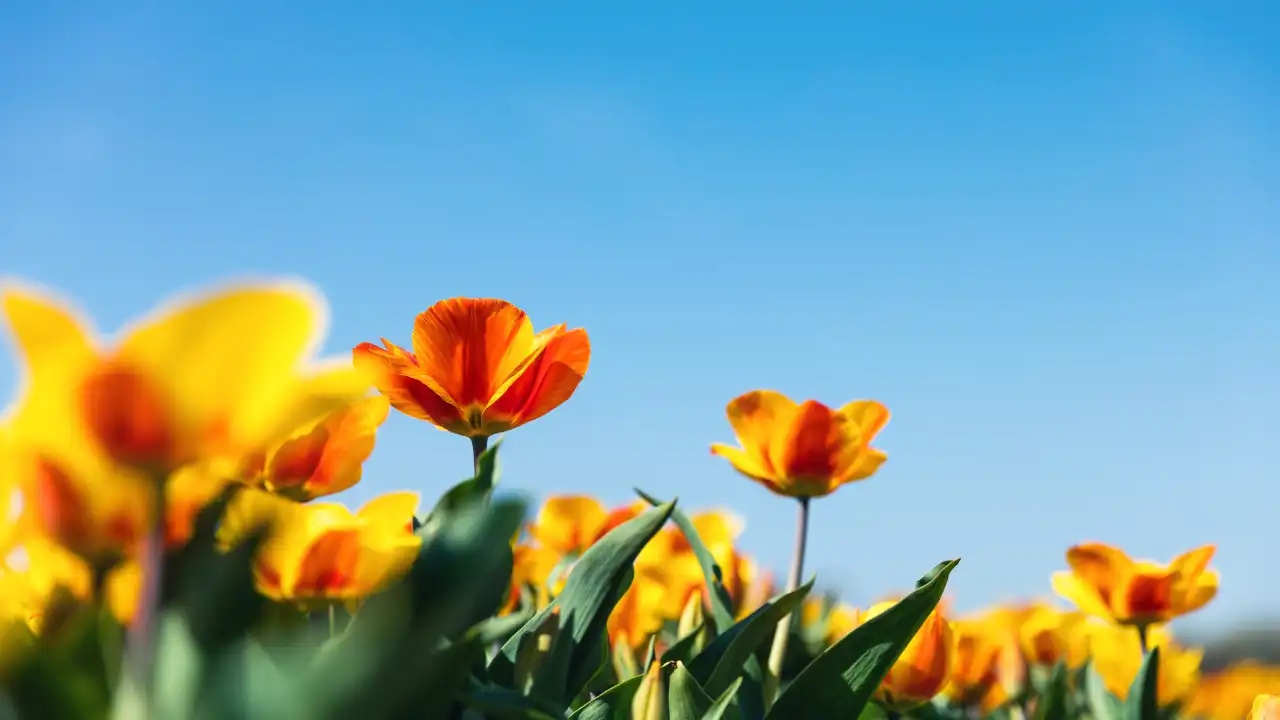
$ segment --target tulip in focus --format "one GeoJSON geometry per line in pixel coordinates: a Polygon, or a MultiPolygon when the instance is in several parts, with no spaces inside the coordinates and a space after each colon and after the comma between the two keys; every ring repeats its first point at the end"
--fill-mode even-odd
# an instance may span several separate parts
{"type": "Polygon", "coordinates": [[[826,496],[845,484],[867,478],[876,472],[886,458],[885,453],[868,445],[889,420],[889,412],[882,404],[867,400],[851,402],[836,410],[812,400],[799,404],[774,391],[759,390],[744,394],[728,403],[726,413],[742,448],[717,443],[712,445],[712,453],[724,457],[742,474],[780,495],[802,498],[826,496]]]}
{"type": "Polygon", "coordinates": [[[366,342],[353,349],[354,361],[374,373],[377,387],[397,410],[453,433],[474,438],[489,437],[540,418],[566,401],[574,392],[588,370],[590,346],[586,331],[560,325],[535,333],[526,313],[508,302],[492,299],[452,298],[437,303],[416,317],[410,352],[383,339],[383,348],[366,342]]]}
{"type": "Polygon", "coordinates": [[[383,396],[361,399],[343,406],[295,431],[294,435],[255,458],[250,469],[248,481],[275,494],[301,502],[338,493],[354,486],[361,479],[363,465],[374,449],[376,432],[388,416],[389,404],[383,396]]]}
{"type": "Polygon", "coordinates": [[[1122,550],[1100,543],[1088,543],[1072,547],[1066,555],[1070,570],[1056,573],[1052,576],[1053,587],[1060,596],[1073,602],[1083,612],[1123,625],[1143,626],[1165,622],[1203,607],[1217,594],[1219,575],[1207,567],[1216,549],[1211,544],[1184,553],[1167,566],[1145,560],[1131,560],[1122,550]]]}
{"type": "MultiPolygon", "coordinates": [[[[874,697],[880,704],[893,711],[902,713],[928,702],[942,691],[949,680],[955,654],[955,640],[951,624],[940,609],[935,608],[925,621],[883,680],[874,697]]],[[[884,602],[871,606],[861,617],[861,622],[866,622],[894,606],[896,602],[884,602]]]]}
{"type": "MultiPolygon", "coordinates": [[[[1109,691],[1122,700],[1126,698],[1144,659],[1138,635],[1131,627],[1100,624],[1091,628],[1089,635],[1091,661],[1109,691]]],[[[1175,642],[1172,635],[1160,625],[1148,630],[1148,647],[1160,649],[1158,673],[1158,701],[1161,707],[1184,703],[1194,694],[1200,677],[1199,669],[1203,654],[1201,650],[1184,648],[1175,642]]]]}

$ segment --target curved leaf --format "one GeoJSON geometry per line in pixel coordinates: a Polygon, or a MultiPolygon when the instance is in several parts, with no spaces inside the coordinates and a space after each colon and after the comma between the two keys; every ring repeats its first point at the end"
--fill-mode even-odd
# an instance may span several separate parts
{"type": "Polygon", "coordinates": [[[708,693],[714,696],[724,691],[734,679],[741,675],[746,662],[766,640],[772,638],[778,623],[782,621],[800,606],[813,584],[813,579],[795,590],[771,600],[715,638],[690,664],[690,672],[703,683],[708,693]]]}
{"type": "Polygon", "coordinates": [[[1123,720],[1158,720],[1160,715],[1158,695],[1158,684],[1160,657],[1160,649],[1156,646],[1148,652],[1131,686],[1122,711],[1123,720]]]}

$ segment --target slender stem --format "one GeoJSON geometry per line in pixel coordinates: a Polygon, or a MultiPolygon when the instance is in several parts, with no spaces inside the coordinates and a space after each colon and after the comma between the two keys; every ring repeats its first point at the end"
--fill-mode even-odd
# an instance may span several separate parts
{"type": "MultiPolygon", "coordinates": [[[[804,569],[810,511],[810,497],[800,497],[798,503],[797,524],[793,556],[786,588],[786,592],[794,591],[799,585],[804,569]]],[[[790,614],[778,622],[770,653],[768,667],[769,671],[767,700],[770,705],[780,688],[782,671],[788,643],[792,618],[790,614]]]]}
{"type": "Polygon", "coordinates": [[[488,444],[488,436],[471,436],[471,441],[473,457],[473,464],[474,470],[478,475],[480,456],[486,451],[488,444]]]}
{"type": "Polygon", "coordinates": [[[328,609],[328,616],[329,638],[332,639],[336,634],[336,611],[335,606],[331,604],[328,609]]]}
{"type": "Polygon", "coordinates": [[[1149,649],[1148,635],[1149,625],[1143,624],[1137,626],[1139,637],[1141,651],[1144,656],[1148,653],[1149,649]]]}
{"type": "Polygon", "coordinates": [[[127,636],[128,658],[130,670],[138,690],[148,698],[154,674],[155,637],[163,580],[164,551],[166,520],[166,479],[162,478],[153,485],[151,514],[148,529],[143,538],[140,552],[141,578],[138,604],[127,636]]]}

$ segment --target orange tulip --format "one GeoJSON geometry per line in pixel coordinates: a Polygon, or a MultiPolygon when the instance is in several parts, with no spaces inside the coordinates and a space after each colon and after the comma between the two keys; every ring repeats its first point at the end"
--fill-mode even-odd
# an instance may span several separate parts
{"type": "Polygon", "coordinates": [[[1080,667],[1087,658],[1086,634],[1080,631],[1087,617],[1078,612],[1066,612],[1046,604],[1036,604],[1018,628],[1018,638],[1024,655],[1029,664],[1051,668],[1063,660],[1069,668],[1080,667]]]}
{"type": "Polygon", "coordinates": [[[818,402],[810,400],[798,405],[783,395],[774,391],[760,390],[747,393],[731,401],[727,407],[728,418],[742,447],[736,448],[718,443],[711,446],[712,453],[726,458],[742,474],[760,483],[777,494],[795,497],[815,497],[828,495],[843,484],[871,477],[886,459],[885,453],[868,445],[889,420],[889,412],[882,404],[872,401],[854,401],[835,411],[818,402]]]}
{"type": "Polygon", "coordinates": [[[1267,694],[1259,694],[1256,698],[1249,713],[1248,720],[1280,720],[1280,696],[1267,694]]]}
{"type": "Polygon", "coordinates": [[[999,679],[1001,654],[1007,640],[998,624],[991,619],[955,621],[952,626],[955,638],[955,647],[950,676],[944,692],[952,703],[962,706],[981,706],[985,714],[993,710],[1003,699],[999,679]]]}
{"type": "Polygon", "coordinates": [[[1185,553],[1166,566],[1150,561],[1134,561],[1119,549],[1100,543],[1087,543],[1070,548],[1066,558],[1072,570],[1055,573],[1052,579],[1055,591],[1062,597],[1075,603],[1081,611],[1119,624],[1140,626],[1164,622],[1199,609],[1216,595],[1219,579],[1216,572],[1207,568],[1216,548],[1210,544],[1185,553]]]}
{"type": "Polygon", "coordinates": [[[560,558],[550,549],[517,544],[513,549],[513,569],[508,600],[500,614],[507,614],[519,607],[521,594],[525,587],[533,585],[536,595],[536,601],[539,608],[543,607],[550,601],[550,589],[547,585],[560,558]]]}
{"type": "MultiPolygon", "coordinates": [[[[951,625],[940,610],[935,608],[910,642],[883,680],[875,695],[875,699],[886,707],[898,712],[905,712],[929,701],[943,690],[949,679],[955,655],[955,641],[951,625]]],[[[875,617],[894,606],[895,602],[883,602],[872,606],[859,618],[863,622],[875,617]]]]}
{"type": "Polygon", "coordinates": [[[609,511],[595,498],[584,495],[556,495],[546,499],[533,522],[529,527],[530,535],[543,546],[563,556],[580,554],[614,528],[636,517],[648,507],[646,503],[638,502],[609,511]]]}
{"type": "Polygon", "coordinates": [[[396,409],[453,433],[471,437],[486,437],[507,431],[543,416],[567,400],[584,377],[591,357],[587,332],[559,325],[535,334],[527,314],[508,302],[491,299],[457,298],[441,301],[416,317],[412,353],[383,339],[383,347],[364,342],[352,351],[356,364],[370,369],[377,378],[376,385],[396,409]]]}
{"type": "Polygon", "coordinates": [[[359,400],[342,407],[302,427],[290,438],[256,457],[248,472],[250,481],[275,494],[302,502],[337,493],[352,487],[361,480],[363,464],[374,450],[376,432],[388,416],[389,406],[387,399],[380,396],[359,400]]]}

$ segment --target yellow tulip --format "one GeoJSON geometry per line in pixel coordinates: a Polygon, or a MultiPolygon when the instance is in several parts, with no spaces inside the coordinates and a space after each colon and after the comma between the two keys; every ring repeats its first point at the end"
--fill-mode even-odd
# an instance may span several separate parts
{"type": "Polygon", "coordinates": [[[535,598],[539,609],[549,603],[552,589],[548,585],[551,579],[551,574],[560,560],[559,556],[550,549],[525,545],[516,545],[513,549],[513,569],[508,600],[501,613],[506,614],[516,609],[519,605],[521,593],[526,586],[533,586],[536,594],[535,598]]]}
{"type": "Polygon", "coordinates": [[[1185,709],[1185,715],[1206,720],[1237,720],[1248,715],[1256,697],[1269,691],[1280,689],[1280,666],[1264,665],[1250,660],[1234,664],[1220,671],[1203,677],[1185,709]]]}
{"type": "Polygon", "coordinates": [[[1280,720],[1280,696],[1267,694],[1259,694],[1256,698],[1249,713],[1248,720],[1280,720]]]}
{"type": "Polygon", "coordinates": [[[659,631],[668,617],[664,612],[667,589],[661,583],[646,575],[636,574],[631,585],[618,602],[607,621],[607,628],[611,646],[622,644],[634,650],[646,646],[650,637],[659,631]]]}
{"type": "Polygon", "coordinates": [[[648,508],[647,504],[638,502],[609,511],[596,499],[586,495],[561,495],[550,497],[544,502],[528,531],[543,546],[563,556],[580,554],[614,528],[634,518],[648,508]]]}
{"type": "MultiPolygon", "coordinates": [[[[1109,691],[1122,700],[1126,698],[1143,660],[1138,633],[1131,627],[1098,624],[1090,626],[1088,633],[1092,663],[1109,691]]],[[[1164,707],[1190,699],[1200,679],[1199,667],[1203,654],[1201,650],[1184,648],[1176,643],[1170,633],[1160,625],[1148,630],[1148,645],[1152,648],[1160,648],[1158,687],[1158,702],[1164,707]]]]}
{"type": "MultiPolygon", "coordinates": [[[[875,694],[875,699],[887,708],[902,713],[927,702],[940,693],[948,682],[956,651],[955,640],[951,624],[939,609],[935,608],[925,621],[883,680],[875,694]]],[[[895,605],[895,602],[883,602],[872,606],[861,617],[862,622],[872,619],[895,605]]]]}
{"type": "Polygon", "coordinates": [[[371,384],[348,363],[319,370],[303,367],[323,330],[323,304],[317,294],[295,284],[267,283],[226,289],[173,303],[133,327],[108,348],[66,304],[42,293],[15,288],[5,290],[0,300],[28,373],[12,420],[16,439],[45,463],[68,475],[108,482],[107,459],[157,477],[197,460],[219,457],[239,462],[257,448],[268,446],[309,420],[365,394],[371,384]]]}
{"type": "Polygon", "coordinates": [[[1100,543],[1089,543],[1072,547],[1066,555],[1071,571],[1055,573],[1052,579],[1054,589],[1060,596],[1075,603],[1081,611],[1119,624],[1139,626],[1165,622],[1203,607],[1217,594],[1219,578],[1216,572],[1207,568],[1215,549],[1212,545],[1201,547],[1183,554],[1168,565],[1142,560],[1134,561],[1119,549],[1100,543]]]}
{"type": "Polygon", "coordinates": [[[251,458],[246,473],[250,482],[276,494],[302,502],[338,493],[354,486],[361,479],[363,465],[374,449],[377,430],[387,418],[390,406],[385,397],[375,396],[350,403],[299,428],[286,440],[251,458]]]}
{"type": "Polygon", "coordinates": [[[955,647],[948,680],[943,692],[952,703],[963,707],[980,706],[985,713],[989,713],[1004,700],[999,676],[1001,653],[1010,639],[999,624],[988,618],[969,620],[960,620],[952,623],[955,647]]]}
{"type": "Polygon", "coordinates": [[[727,416],[742,448],[717,443],[711,446],[712,453],[726,458],[739,473],[763,485],[776,494],[801,498],[826,496],[844,484],[867,478],[876,472],[886,458],[886,454],[868,445],[889,420],[889,411],[875,401],[855,401],[835,410],[813,400],[798,404],[776,391],[759,390],[744,394],[728,403],[727,416]]]}
{"type": "Polygon", "coordinates": [[[1028,663],[1051,668],[1061,661],[1071,668],[1080,667],[1087,658],[1088,648],[1086,635],[1078,630],[1087,618],[1083,613],[1064,611],[1047,604],[1041,603],[1033,606],[1023,621],[1018,632],[1021,649],[1028,663]]]}
{"type": "Polygon", "coordinates": [[[241,493],[228,511],[228,544],[234,544],[234,537],[263,522],[275,522],[257,556],[254,568],[259,591],[272,598],[306,605],[359,600],[391,584],[406,572],[416,558],[421,539],[412,533],[412,518],[418,503],[417,494],[405,492],[387,494],[368,502],[357,514],[335,503],[298,505],[251,490],[241,493]]]}

